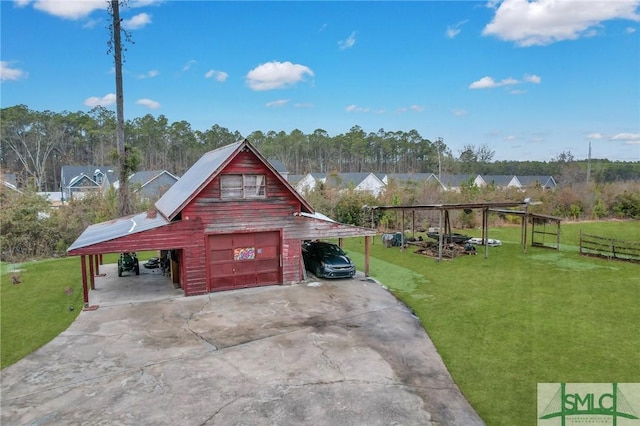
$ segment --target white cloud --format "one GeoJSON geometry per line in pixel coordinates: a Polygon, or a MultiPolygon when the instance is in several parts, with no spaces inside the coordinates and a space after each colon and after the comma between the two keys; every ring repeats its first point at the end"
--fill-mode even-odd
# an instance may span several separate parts
{"type": "Polygon", "coordinates": [[[587,135],[588,140],[589,139],[602,139],[603,137],[604,136],[600,133],[591,133],[587,135]]]}
{"type": "MultiPolygon", "coordinates": [[[[491,76],[486,76],[474,82],[469,85],[469,89],[489,89],[498,87],[518,85],[524,82],[528,83],[539,84],[542,78],[536,75],[524,74],[522,81],[509,77],[496,82],[491,76]]],[[[526,90],[511,90],[510,93],[513,94],[517,94],[526,93],[526,90]]]]}
{"type": "Polygon", "coordinates": [[[425,106],[417,105],[412,105],[408,108],[411,110],[415,112],[423,112],[425,108],[423,107],[425,106]]]}
{"type": "Polygon", "coordinates": [[[462,109],[455,109],[451,111],[454,116],[460,117],[468,115],[468,113],[466,110],[462,109]]]}
{"type": "Polygon", "coordinates": [[[523,78],[523,81],[535,84],[539,84],[541,83],[541,79],[539,76],[535,75],[531,75],[525,74],[523,78]]]}
{"type": "Polygon", "coordinates": [[[136,101],[136,104],[145,106],[151,109],[157,109],[161,106],[160,103],[147,98],[143,98],[136,101]]]}
{"type": "Polygon", "coordinates": [[[311,103],[297,103],[293,105],[295,106],[293,107],[298,108],[313,108],[314,105],[311,103]]]}
{"type": "Polygon", "coordinates": [[[340,50],[344,50],[353,47],[353,46],[356,42],[355,35],[355,31],[350,34],[350,35],[347,39],[338,41],[338,43],[340,50]]]}
{"type": "Polygon", "coordinates": [[[84,101],[84,105],[88,106],[92,108],[94,107],[101,106],[105,107],[114,104],[116,101],[116,94],[110,93],[101,98],[95,97],[89,97],[84,101]]]}
{"type": "Polygon", "coordinates": [[[469,20],[464,20],[459,22],[452,26],[448,26],[446,31],[445,34],[447,37],[452,39],[456,37],[461,31],[460,27],[465,24],[469,20]]]}
{"type": "Polygon", "coordinates": [[[520,83],[512,78],[507,78],[500,81],[495,81],[491,76],[486,76],[472,83],[469,86],[470,89],[482,89],[499,87],[507,85],[512,85],[520,83]]]}
{"type": "Polygon", "coordinates": [[[15,81],[25,77],[27,77],[27,73],[22,70],[22,69],[10,67],[9,62],[5,61],[0,61],[0,81],[15,81]]]}
{"type": "Polygon", "coordinates": [[[137,78],[140,79],[152,78],[156,77],[159,73],[159,71],[155,70],[151,70],[147,72],[148,73],[138,75],[137,78]]]}
{"type": "Polygon", "coordinates": [[[625,30],[626,33],[628,34],[632,34],[636,32],[636,28],[632,27],[627,27],[625,30]]]}
{"type": "Polygon", "coordinates": [[[130,8],[137,8],[155,5],[157,5],[164,2],[164,0],[129,0],[127,4],[130,8]]]}
{"type": "Polygon", "coordinates": [[[371,110],[368,108],[360,107],[354,104],[352,104],[348,106],[344,109],[348,112],[368,112],[371,110]]]}
{"type": "Polygon", "coordinates": [[[214,78],[214,76],[216,80],[220,82],[224,82],[228,78],[228,74],[227,73],[222,71],[218,71],[211,69],[204,75],[206,79],[214,78]]]}
{"type": "Polygon", "coordinates": [[[65,19],[78,20],[86,17],[96,10],[106,10],[108,2],[101,0],[64,1],[59,0],[36,0],[34,3],[34,8],[43,12],[65,19]]]}
{"type": "Polygon", "coordinates": [[[289,101],[288,99],[281,99],[279,100],[278,100],[266,103],[266,106],[269,107],[278,107],[286,105],[289,101]]]}
{"type": "MultiPolygon", "coordinates": [[[[493,20],[484,28],[483,35],[493,35],[503,40],[515,42],[519,46],[547,45],[564,40],[573,40],[585,36],[592,36],[601,23],[612,19],[640,20],[637,9],[640,2],[636,0],[593,0],[589,1],[525,0],[504,0],[498,6],[493,20]]],[[[492,6],[498,4],[493,2],[492,6]]]]}
{"type": "Polygon", "coordinates": [[[252,89],[257,91],[278,89],[293,85],[304,80],[304,75],[314,76],[313,71],[306,66],[298,64],[294,64],[288,61],[284,62],[272,61],[260,65],[248,72],[246,79],[247,85],[252,89]]]}
{"type": "Polygon", "coordinates": [[[623,141],[624,141],[628,144],[640,144],[640,133],[620,133],[611,137],[610,140],[623,141]]]}
{"type": "Polygon", "coordinates": [[[192,59],[193,60],[190,60],[184,65],[182,69],[183,71],[187,71],[191,69],[196,63],[197,65],[197,61],[192,59]]]}
{"type": "Polygon", "coordinates": [[[125,29],[132,30],[139,29],[145,26],[151,22],[151,16],[146,13],[141,13],[136,15],[129,19],[122,20],[122,25],[125,29]]]}

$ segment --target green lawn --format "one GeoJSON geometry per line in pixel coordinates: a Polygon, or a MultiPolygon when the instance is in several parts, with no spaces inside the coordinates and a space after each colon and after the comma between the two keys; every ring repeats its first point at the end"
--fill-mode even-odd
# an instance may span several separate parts
{"type": "MultiPolygon", "coordinates": [[[[0,288],[0,369],[10,365],[47,343],[68,327],[75,319],[83,307],[82,287],[79,256],[70,258],[55,259],[17,264],[1,263],[0,288]],[[21,284],[14,285],[12,279],[15,270],[19,270],[21,284]]],[[[104,264],[117,263],[118,254],[104,255],[104,264]]],[[[155,255],[155,252],[139,253],[141,260],[155,255]]]]}
{"type": "Polygon", "coordinates": [[[2,368],[13,363],[42,346],[68,327],[75,319],[83,307],[82,289],[79,257],[25,263],[18,265],[3,264],[0,291],[0,367],[2,368]],[[20,284],[13,285],[12,272],[20,268],[20,284]],[[71,288],[70,296],[64,289],[71,288]]]}
{"type": "MultiPolygon", "coordinates": [[[[536,384],[542,382],[640,382],[640,340],[637,333],[640,328],[640,265],[578,256],[577,251],[578,231],[640,242],[640,222],[562,224],[561,251],[529,247],[526,254],[521,254],[519,226],[490,229],[490,237],[503,240],[503,246],[489,249],[489,258],[485,260],[480,249],[478,256],[466,256],[440,263],[407,250],[384,248],[378,237],[371,247],[371,275],[388,287],[419,316],[442,356],[454,379],[479,414],[489,425],[536,424],[536,384]]],[[[1,367],[9,365],[45,344],[62,331],[75,319],[83,305],[78,257],[20,264],[22,284],[11,284],[11,272],[16,265],[2,265],[0,311],[1,367]],[[64,292],[67,287],[74,289],[70,296],[64,292]]],[[[364,261],[363,239],[345,239],[345,248],[362,271],[364,261]]],[[[105,263],[116,263],[116,255],[105,256],[105,263]]]]}
{"type": "MultiPolygon", "coordinates": [[[[489,249],[489,256],[486,260],[481,249],[477,256],[463,256],[451,261],[440,262],[415,254],[412,249],[385,248],[378,237],[371,247],[371,273],[419,316],[458,385],[480,415],[489,425],[536,424],[536,383],[551,382],[640,382],[640,340],[637,335],[640,327],[640,265],[580,256],[577,252],[578,231],[640,242],[640,222],[609,222],[562,225],[561,251],[529,247],[524,255],[519,244],[520,227],[507,227],[490,230],[490,238],[502,239],[503,246],[489,249]]],[[[345,239],[344,247],[362,271],[364,262],[362,239],[345,239]]]]}

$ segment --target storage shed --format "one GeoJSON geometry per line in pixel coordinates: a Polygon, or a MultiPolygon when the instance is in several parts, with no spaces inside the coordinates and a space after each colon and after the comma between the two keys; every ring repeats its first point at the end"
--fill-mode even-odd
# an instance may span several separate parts
{"type": "Polygon", "coordinates": [[[205,294],[209,292],[267,285],[288,284],[301,281],[305,275],[301,251],[302,240],[365,236],[366,269],[368,269],[368,253],[369,237],[375,235],[375,230],[338,223],[316,212],[275,169],[247,139],[205,153],[155,204],[155,208],[147,212],[89,226],[68,249],[68,255],[80,255],[85,304],[88,303],[88,288],[94,286],[95,265],[100,254],[149,250],[165,250],[171,253],[174,281],[183,288],[185,296],[205,294]]]}

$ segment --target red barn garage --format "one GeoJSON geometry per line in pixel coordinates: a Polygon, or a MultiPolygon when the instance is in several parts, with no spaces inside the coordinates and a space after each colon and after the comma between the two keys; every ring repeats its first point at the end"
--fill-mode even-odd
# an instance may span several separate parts
{"type": "Polygon", "coordinates": [[[68,255],[81,255],[85,300],[88,304],[88,286],[93,287],[94,266],[100,254],[149,250],[166,250],[172,253],[174,279],[183,289],[186,296],[204,294],[215,291],[266,285],[287,284],[301,281],[305,273],[300,246],[303,240],[324,238],[366,236],[367,270],[369,237],[376,234],[374,230],[341,224],[317,213],[246,139],[204,154],[156,203],[154,209],[148,212],[89,226],[68,249],[68,255]]]}

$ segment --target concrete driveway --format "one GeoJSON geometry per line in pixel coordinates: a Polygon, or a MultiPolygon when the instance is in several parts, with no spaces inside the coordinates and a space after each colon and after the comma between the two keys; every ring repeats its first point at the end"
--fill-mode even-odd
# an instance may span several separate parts
{"type": "Polygon", "coordinates": [[[384,288],[361,276],[348,280],[308,282],[300,285],[257,288],[186,298],[162,277],[143,276],[118,279],[115,273],[107,272],[107,276],[96,281],[97,290],[91,292],[91,303],[101,299],[99,310],[82,312],[75,322],[49,344],[1,372],[1,425],[89,424],[94,425],[409,425],[479,425],[484,424],[455,386],[432,342],[418,320],[384,288]],[[142,284],[118,300],[114,285],[129,286],[135,282],[142,284]],[[143,301],[144,285],[158,285],[152,301],[143,301]]]}

